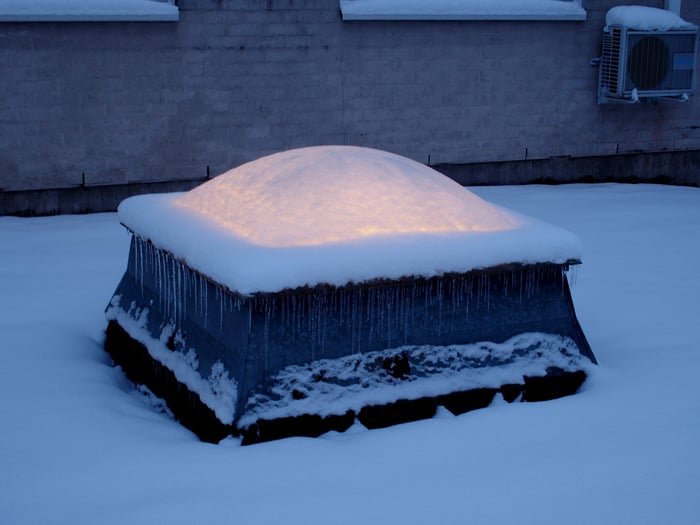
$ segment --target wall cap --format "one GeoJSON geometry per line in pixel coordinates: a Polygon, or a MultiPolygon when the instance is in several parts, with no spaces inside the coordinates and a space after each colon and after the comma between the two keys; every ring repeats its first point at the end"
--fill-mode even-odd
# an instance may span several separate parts
{"type": "Polygon", "coordinates": [[[339,0],[343,21],[489,21],[586,21],[587,13],[581,4],[581,0],[492,0],[488,3],[481,0],[433,0],[429,2],[422,0],[339,0]]]}
{"type": "Polygon", "coordinates": [[[0,0],[0,22],[130,22],[134,21],[151,22],[175,22],[179,20],[179,9],[172,2],[155,0],[0,0]]]}

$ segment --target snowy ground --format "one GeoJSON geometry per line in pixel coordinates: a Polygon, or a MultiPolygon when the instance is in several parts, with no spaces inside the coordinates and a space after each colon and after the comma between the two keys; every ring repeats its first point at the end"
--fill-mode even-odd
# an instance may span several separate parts
{"type": "Polygon", "coordinates": [[[570,229],[584,241],[584,261],[573,288],[579,319],[601,364],[577,396],[538,404],[502,404],[456,417],[444,413],[433,419],[372,432],[360,428],[316,439],[296,438],[244,448],[233,438],[218,445],[204,444],[152,406],[112,367],[101,346],[105,323],[103,311],[125,267],[129,238],[113,214],[27,219],[0,217],[0,489],[0,522],[9,524],[210,523],[306,524],[389,523],[692,524],[700,517],[700,399],[696,384],[700,368],[700,281],[696,267],[700,258],[700,189],[639,185],[575,185],[478,188],[474,191],[486,199],[570,229]]]}

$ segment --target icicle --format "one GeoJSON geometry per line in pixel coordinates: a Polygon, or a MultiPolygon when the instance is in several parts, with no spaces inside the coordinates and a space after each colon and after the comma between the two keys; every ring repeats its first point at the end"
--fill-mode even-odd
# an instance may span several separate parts
{"type": "Polygon", "coordinates": [[[357,318],[358,326],[358,353],[362,352],[367,343],[366,330],[367,323],[365,321],[366,312],[365,303],[368,298],[370,291],[361,287],[357,292],[355,300],[357,301],[358,309],[358,314],[357,318]]]}
{"type": "Polygon", "coordinates": [[[408,339],[409,315],[407,291],[406,287],[402,287],[399,291],[399,300],[400,304],[402,327],[401,325],[402,337],[402,343],[405,345],[408,339]]]}
{"type": "Polygon", "coordinates": [[[450,319],[450,329],[452,332],[455,328],[455,320],[458,310],[460,306],[461,298],[457,292],[458,286],[458,279],[452,278],[448,283],[449,296],[451,297],[451,306],[452,304],[450,319]]]}
{"type": "Polygon", "coordinates": [[[443,314],[443,283],[441,279],[438,282],[437,288],[438,316],[438,334],[439,338],[442,334],[443,314]]]}
{"type": "Polygon", "coordinates": [[[367,336],[369,348],[373,348],[375,333],[375,328],[374,323],[376,308],[375,304],[376,296],[375,289],[373,288],[368,290],[367,299],[366,321],[367,323],[367,336]]]}
{"type": "Polygon", "coordinates": [[[416,304],[418,293],[418,289],[419,285],[414,281],[411,287],[411,325],[415,324],[415,318],[416,304]]]}
{"type": "Polygon", "coordinates": [[[184,311],[186,304],[184,295],[183,276],[183,271],[182,264],[178,262],[177,265],[177,279],[178,293],[177,297],[179,316],[180,321],[185,318],[184,311]]]}
{"type": "Polygon", "coordinates": [[[269,345],[269,334],[271,318],[271,301],[267,298],[264,299],[265,318],[263,331],[264,339],[264,372],[267,376],[268,367],[269,345]]]}
{"type": "Polygon", "coordinates": [[[465,279],[463,284],[464,288],[462,294],[464,297],[465,309],[464,307],[465,315],[465,321],[469,320],[471,302],[472,286],[472,281],[470,278],[469,280],[465,279]]]}
{"type": "Polygon", "coordinates": [[[325,357],[325,350],[327,334],[327,327],[328,319],[330,312],[329,295],[324,295],[322,305],[322,330],[320,346],[321,353],[321,357],[325,357]]]}
{"type": "Polygon", "coordinates": [[[199,289],[199,282],[200,276],[196,273],[194,273],[193,278],[192,294],[194,306],[195,314],[200,317],[200,312],[199,289]]]}
{"type": "Polygon", "coordinates": [[[161,267],[161,279],[160,286],[162,298],[162,303],[161,310],[167,318],[168,298],[168,281],[167,264],[167,260],[159,252],[159,260],[161,267]]]}
{"type": "Polygon", "coordinates": [[[309,296],[309,308],[308,323],[309,339],[311,355],[311,360],[315,360],[316,334],[316,325],[317,305],[314,296],[309,296]]]}
{"type": "Polygon", "coordinates": [[[578,279],[579,267],[578,265],[569,266],[568,271],[564,272],[565,276],[568,280],[569,286],[573,287],[576,283],[578,279]]]}
{"type": "Polygon", "coordinates": [[[163,273],[162,260],[161,253],[157,252],[156,256],[158,283],[159,307],[162,312],[163,310],[163,302],[165,299],[164,295],[163,278],[164,278],[163,273]]]}
{"type": "Polygon", "coordinates": [[[143,299],[143,267],[142,258],[143,256],[142,251],[141,244],[136,236],[132,237],[133,244],[134,268],[134,272],[137,283],[139,285],[141,293],[141,299],[143,299]]]}
{"type": "Polygon", "coordinates": [[[171,258],[169,259],[171,270],[171,301],[172,303],[171,307],[173,314],[173,318],[176,322],[179,317],[178,290],[177,273],[177,263],[171,258]]]}
{"type": "Polygon", "coordinates": [[[386,312],[386,330],[387,346],[392,348],[392,319],[393,307],[391,294],[389,289],[383,292],[384,302],[383,307],[386,312]]]}
{"type": "Polygon", "coordinates": [[[183,318],[187,318],[187,305],[188,301],[187,294],[187,276],[189,275],[189,271],[180,264],[180,271],[181,297],[181,307],[183,318]]]}
{"type": "Polygon", "coordinates": [[[428,315],[431,296],[432,296],[432,286],[430,283],[426,283],[423,287],[424,300],[423,323],[428,323],[429,321],[428,315]]]}
{"type": "MultiPolygon", "coordinates": [[[[351,351],[354,353],[360,353],[357,349],[356,336],[355,313],[355,307],[354,302],[348,302],[348,314],[349,318],[348,321],[348,325],[351,331],[351,351]]],[[[349,293],[346,293],[346,302],[348,299],[349,293]]]]}
{"type": "Polygon", "coordinates": [[[223,330],[224,306],[224,298],[221,289],[217,286],[217,302],[219,306],[219,331],[222,332],[223,330]]]}
{"type": "Polygon", "coordinates": [[[295,320],[294,317],[293,300],[293,296],[287,296],[284,301],[285,306],[284,310],[285,314],[285,324],[290,327],[291,339],[293,343],[296,341],[296,334],[297,336],[296,328],[294,324],[295,320]]]}
{"type": "Polygon", "coordinates": [[[199,317],[204,318],[205,301],[204,297],[206,282],[200,275],[198,278],[198,287],[199,317]]]}
{"type": "Polygon", "coordinates": [[[162,278],[163,301],[163,311],[165,312],[165,316],[169,318],[169,282],[170,276],[168,270],[168,261],[166,257],[161,254],[162,262],[162,278]]]}
{"type": "Polygon", "coordinates": [[[178,320],[184,319],[183,313],[184,303],[182,295],[182,285],[181,276],[182,272],[181,269],[182,265],[176,261],[175,264],[176,277],[175,282],[177,290],[176,291],[176,298],[175,298],[178,315],[178,320]]]}
{"type": "Polygon", "coordinates": [[[157,288],[159,299],[159,304],[161,303],[162,297],[160,282],[161,277],[159,259],[157,255],[158,254],[154,254],[154,266],[155,280],[154,284],[158,287],[157,288]]]}
{"type": "Polygon", "coordinates": [[[170,310],[170,314],[171,318],[176,319],[177,317],[175,293],[176,292],[175,269],[174,263],[170,257],[167,258],[168,266],[168,309],[170,310]]]}
{"type": "Polygon", "coordinates": [[[486,305],[487,311],[490,311],[490,295],[492,279],[495,277],[488,275],[486,276],[485,277],[485,283],[486,287],[485,291],[486,297],[486,305]]]}
{"type": "Polygon", "coordinates": [[[292,303],[291,305],[292,309],[291,316],[292,314],[292,319],[293,333],[295,337],[299,333],[298,318],[298,310],[297,299],[295,295],[292,295],[291,298],[292,303]]]}

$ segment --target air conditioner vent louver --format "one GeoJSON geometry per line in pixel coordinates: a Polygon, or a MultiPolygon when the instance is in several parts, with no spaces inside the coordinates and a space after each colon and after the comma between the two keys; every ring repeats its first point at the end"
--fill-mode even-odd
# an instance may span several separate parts
{"type": "Polygon", "coordinates": [[[621,31],[618,29],[614,29],[604,34],[603,43],[603,59],[601,65],[601,86],[605,86],[609,92],[618,92],[620,57],[621,31]]]}
{"type": "Polygon", "coordinates": [[[697,28],[665,31],[650,31],[634,30],[621,26],[608,26],[604,32],[598,91],[598,103],[621,102],[636,102],[643,98],[664,98],[684,100],[694,92],[696,79],[696,65],[698,34],[697,28]]]}

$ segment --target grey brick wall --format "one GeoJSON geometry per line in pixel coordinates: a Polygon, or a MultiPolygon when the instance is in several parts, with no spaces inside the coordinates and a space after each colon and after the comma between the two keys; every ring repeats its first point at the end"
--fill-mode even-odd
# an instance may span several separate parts
{"type": "MultiPolygon", "coordinates": [[[[0,192],[156,181],[185,181],[217,174],[244,162],[278,150],[316,144],[352,144],[383,148],[429,164],[489,163],[562,157],[596,157],[626,153],[700,150],[700,96],[685,104],[596,105],[597,69],[588,62],[599,55],[605,12],[614,5],[629,3],[663,7],[663,0],[586,0],[587,22],[342,22],[337,0],[179,0],[181,15],[179,23],[0,23],[0,192]]],[[[700,2],[685,0],[682,16],[700,25],[700,2]]]]}

